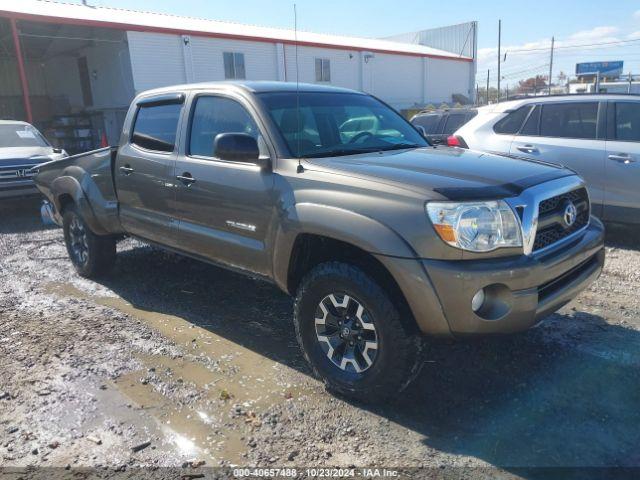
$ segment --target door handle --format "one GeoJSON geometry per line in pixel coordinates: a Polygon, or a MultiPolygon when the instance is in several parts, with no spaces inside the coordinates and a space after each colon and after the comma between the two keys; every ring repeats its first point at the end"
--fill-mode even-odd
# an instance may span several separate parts
{"type": "Polygon", "coordinates": [[[608,155],[608,159],[614,161],[621,163],[626,164],[634,163],[636,161],[628,154],[610,154],[612,155],[608,155]]]}
{"type": "Polygon", "coordinates": [[[522,152],[531,154],[534,153],[538,153],[539,151],[535,146],[531,145],[526,145],[522,146],[518,146],[517,149],[522,152]]]}
{"type": "Polygon", "coordinates": [[[177,179],[187,186],[189,186],[197,181],[196,180],[196,179],[192,177],[191,173],[185,172],[181,175],[176,176],[177,179]]]}
{"type": "Polygon", "coordinates": [[[128,165],[122,166],[119,169],[121,173],[125,175],[129,175],[134,172],[134,169],[132,168],[127,164],[128,165]]]}

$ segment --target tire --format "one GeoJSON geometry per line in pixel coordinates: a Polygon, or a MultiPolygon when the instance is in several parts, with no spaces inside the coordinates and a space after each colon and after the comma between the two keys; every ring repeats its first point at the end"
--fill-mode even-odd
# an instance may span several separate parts
{"type": "Polygon", "coordinates": [[[359,268],[345,263],[330,262],[317,265],[302,281],[297,292],[294,308],[294,321],[297,338],[304,355],[316,375],[323,380],[328,390],[352,399],[369,403],[377,403],[390,400],[399,394],[417,375],[422,364],[422,339],[403,322],[398,309],[380,286],[359,268]]]}
{"type": "Polygon", "coordinates": [[[81,276],[88,278],[95,278],[108,273],[115,263],[116,253],[116,242],[114,237],[106,236],[98,236],[91,231],[82,218],[75,205],[65,208],[63,215],[63,225],[64,237],[67,251],[74,267],[81,276]]]}

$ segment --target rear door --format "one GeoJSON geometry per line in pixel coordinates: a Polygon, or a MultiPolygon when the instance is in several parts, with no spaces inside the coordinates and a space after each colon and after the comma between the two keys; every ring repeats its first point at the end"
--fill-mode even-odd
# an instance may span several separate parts
{"type": "Polygon", "coordinates": [[[594,101],[566,101],[562,102],[544,103],[536,105],[515,137],[511,145],[510,153],[515,156],[549,162],[565,166],[577,172],[586,181],[595,214],[600,215],[604,196],[605,155],[604,122],[606,102],[594,101]]]}
{"type": "Polygon", "coordinates": [[[609,221],[627,223],[640,223],[640,101],[626,100],[622,101],[610,101],[608,105],[607,126],[605,198],[604,218],[609,221]]]}
{"type": "Polygon", "coordinates": [[[264,274],[270,273],[270,265],[266,247],[267,232],[275,211],[273,187],[274,175],[271,170],[261,169],[256,165],[222,160],[214,156],[214,139],[220,133],[244,133],[252,135],[258,140],[262,155],[269,155],[268,149],[248,102],[240,98],[208,93],[195,95],[190,102],[190,124],[185,127],[185,145],[176,164],[176,215],[179,222],[178,232],[180,249],[211,260],[264,274]]]}
{"type": "Polygon", "coordinates": [[[177,136],[184,100],[182,93],[166,96],[143,99],[136,107],[135,116],[130,131],[123,132],[122,144],[118,151],[115,172],[116,189],[119,201],[121,222],[126,231],[137,236],[171,246],[176,235],[172,227],[175,194],[174,171],[177,153],[177,136]]]}

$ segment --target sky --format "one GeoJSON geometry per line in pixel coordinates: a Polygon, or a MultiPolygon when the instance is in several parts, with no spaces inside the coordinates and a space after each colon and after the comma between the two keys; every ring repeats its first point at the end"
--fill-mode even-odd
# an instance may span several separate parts
{"type": "MultiPolygon", "coordinates": [[[[624,71],[640,75],[640,0],[597,1],[593,0],[536,0],[532,3],[495,0],[451,0],[447,2],[427,0],[305,0],[146,0],[88,0],[88,4],[152,11],[272,27],[293,28],[293,3],[297,5],[299,29],[315,32],[370,37],[379,37],[475,20],[479,21],[478,82],[484,85],[487,69],[491,70],[491,83],[495,85],[497,78],[497,55],[498,19],[502,20],[502,51],[506,56],[501,66],[503,86],[537,74],[548,75],[550,37],[555,36],[554,81],[560,71],[573,75],[576,62],[624,60],[624,71]],[[605,42],[610,45],[569,48],[574,45],[588,45],[605,42]]],[[[77,3],[81,0],[66,0],[77,3]]]]}

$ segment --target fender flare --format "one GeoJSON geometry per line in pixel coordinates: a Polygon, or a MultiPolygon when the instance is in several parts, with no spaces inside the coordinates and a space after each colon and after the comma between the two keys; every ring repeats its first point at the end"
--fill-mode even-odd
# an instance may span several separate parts
{"type": "MultiPolygon", "coordinates": [[[[77,178],[68,174],[73,172],[64,172],[68,175],[58,177],[52,182],[51,187],[52,196],[56,210],[62,216],[62,205],[60,200],[63,195],[69,195],[78,209],[82,217],[92,232],[98,235],[108,235],[109,233],[98,220],[94,212],[85,192],[77,178]]],[[[82,170],[77,167],[71,167],[71,169],[75,169],[82,170]]]]}
{"type": "Polygon", "coordinates": [[[416,253],[400,235],[388,226],[362,214],[352,211],[336,207],[312,203],[298,203],[285,210],[275,234],[274,245],[273,265],[274,279],[280,288],[287,291],[288,276],[290,259],[296,238],[301,234],[313,234],[330,238],[348,243],[372,254],[384,255],[405,258],[416,258],[416,253]]]}

